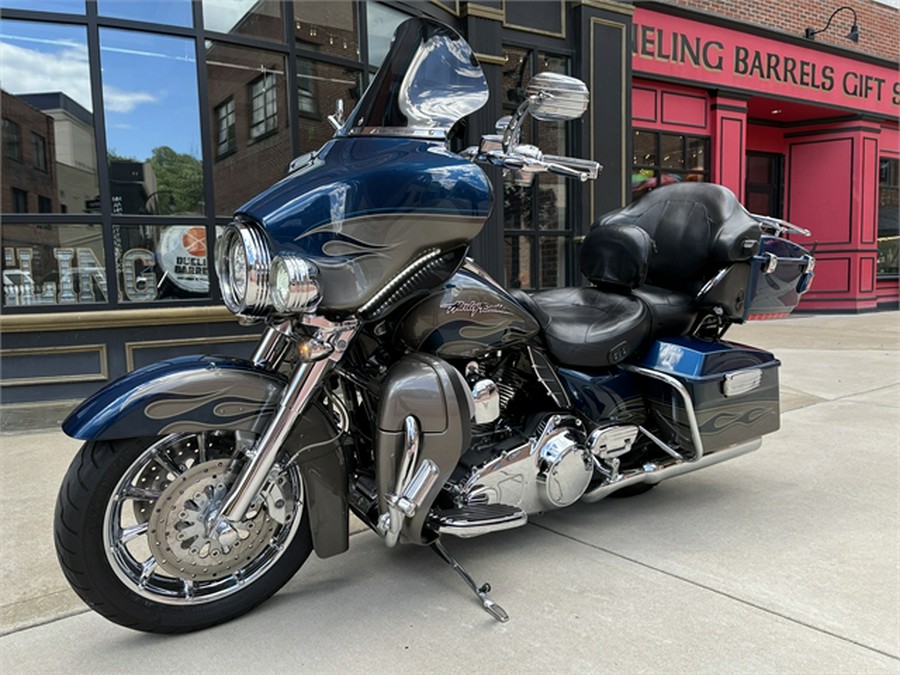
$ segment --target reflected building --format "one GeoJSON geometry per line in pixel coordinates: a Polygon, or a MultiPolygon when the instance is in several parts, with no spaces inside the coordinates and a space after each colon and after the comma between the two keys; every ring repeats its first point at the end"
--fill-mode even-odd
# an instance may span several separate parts
{"type": "Polygon", "coordinates": [[[95,135],[92,114],[67,95],[61,92],[20,95],[20,99],[52,118],[53,122],[54,138],[51,154],[55,162],[58,204],[60,213],[90,213],[99,211],[99,191],[95,149],[95,135]]]}
{"type": "Polygon", "coordinates": [[[3,139],[2,180],[2,213],[56,213],[58,206],[58,194],[57,171],[53,161],[55,140],[53,118],[25,100],[25,97],[11,95],[4,90],[2,94],[2,128],[3,139]]]}

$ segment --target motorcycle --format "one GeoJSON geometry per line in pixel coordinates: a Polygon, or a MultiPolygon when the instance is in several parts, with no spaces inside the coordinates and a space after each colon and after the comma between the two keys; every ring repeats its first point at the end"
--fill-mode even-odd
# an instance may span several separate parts
{"type": "Polygon", "coordinates": [[[601,170],[595,161],[547,155],[520,140],[526,116],[547,122],[578,119],[588,106],[588,90],[575,78],[545,72],[531,79],[518,110],[476,146],[454,154],[446,140],[452,128],[489,98],[485,77],[469,46],[454,30],[421,17],[399,26],[385,63],[346,121],[339,110],[330,118],[337,132],[320,150],[293,160],[287,177],[242,206],[216,243],[215,262],[224,302],[241,322],[266,326],[252,357],[194,356],[171,359],[132,372],[88,398],[63,422],[64,433],[86,441],[60,487],[55,522],[55,546],[65,577],[86,604],[113,622],[148,632],[184,632],[212,626],[246,613],[286,584],[313,551],[323,559],[348,550],[350,511],[392,547],[400,543],[430,547],[460,574],[486,611],[502,622],[509,616],[444,547],[448,537],[471,537],[522,526],[535,514],[616,495],[636,495],[664,481],[750,452],[779,427],[778,360],[767,351],[722,340],[731,324],[789,313],[812,281],[814,257],[783,234],[804,232],[786,222],[749,214],[726,188],[689,182],[661,187],[600,219],[582,244],[581,269],[590,285],[537,292],[506,291],[466,255],[491,211],[492,187],[479,165],[502,167],[524,185],[542,171],[589,181],[601,170]]]}

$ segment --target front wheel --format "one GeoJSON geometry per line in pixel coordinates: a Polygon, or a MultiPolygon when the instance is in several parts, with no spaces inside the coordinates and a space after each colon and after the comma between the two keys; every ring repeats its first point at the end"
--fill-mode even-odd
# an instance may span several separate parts
{"type": "Polygon", "coordinates": [[[58,558],[68,582],[90,607],[112,621],[134,629],[163,633],[186,632],[208,627],[240,616],[272,595],[292,577],[313,550],[300,471],[289,461],[258,504],[253,505],[241,523],[233,525],[216,517],[243,461],[240,446],[251,441],[244,432],[179,433],[160,438],[89,442],[83,446],[64,479],[57,502],[55,522],[55,541],[58,558]]]}

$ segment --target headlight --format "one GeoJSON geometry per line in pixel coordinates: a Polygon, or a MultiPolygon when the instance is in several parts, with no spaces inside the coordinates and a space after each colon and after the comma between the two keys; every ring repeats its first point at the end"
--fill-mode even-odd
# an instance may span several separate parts
{"type": "Polygon", "coordinates": [[[280,256],[275,258],[272,264],[271,285],[271,295],[273,304],[277,312],[284,314],[289,314],[313,311],[319,303],[320,297],[320,291],[317,279],[318,271],[314,264],[302,258],[291,256],[280,256]]]}
{"type": "Polygon", "coordinates": [[[262,316],[269,310],[269,273],[271,262],[271,257],[265,236],[258,227],[245,222],[235,221],[229,225],[217,240],[215,249],[216,269],[225,304],[232,313],[247,316],[262,316]]]}

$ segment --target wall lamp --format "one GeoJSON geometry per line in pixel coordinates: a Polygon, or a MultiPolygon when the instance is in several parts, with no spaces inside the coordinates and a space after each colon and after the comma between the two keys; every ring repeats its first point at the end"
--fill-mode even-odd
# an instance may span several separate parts
{"type": "Polygon", "coordinates": [[[846,38],[858,44],[859,39],[859,30],[857,14],[853,8],[848,6],[842,6],[834,11],[829,18],[824,28],[818,30],[808,27],[805,30],[805,38],[813,40],[817,34],[827,31],[831,25],[832,21],[837,14],[844,10],[849,10],[853,15],[853,23],[849,32],[846,38]]]}

